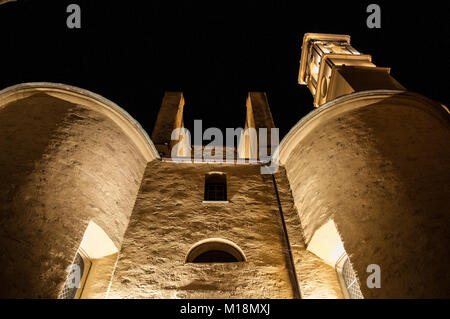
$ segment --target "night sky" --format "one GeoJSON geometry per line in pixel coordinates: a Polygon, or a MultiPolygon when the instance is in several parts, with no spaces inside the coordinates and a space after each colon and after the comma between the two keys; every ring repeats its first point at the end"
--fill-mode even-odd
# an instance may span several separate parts
{"type": "Polygon", "coordinates": [[[340,33],[352,35],[352,46],[363,53],[371,54],[375,65],[392,68],[391,74],[407,88],[450,106],[449,80],[450,24],[450,6],[448,1],[424,2],[376,1],[382,8],[382,29],[369,29],[366,25],[366,6],[375,1],[336,1],[325,4],[321,1],[211,1],[203,3],[196,1],[87,1],[76,0],[66,1],[21,0],[0,6],[0,89],[23,82],[42,81],[65,83],[87,89],[108,98],[122,107],[138,120],[150,136],[165,90],[183,91],[186,99],[185,112],[185,126],[192,129],[194,119],[203,119],[203,127],[243,127],[245,118],[245,99],[248,91],[266,91],[275,122],[282,136],[306,114],[313,110],[312,97],[306,86],[298,86],[297,79],[303,34],[307,32],[340,33]],[[66,25],[66,6],[75,2],[81,6],[81,29],[68,29],[66,25]]]}

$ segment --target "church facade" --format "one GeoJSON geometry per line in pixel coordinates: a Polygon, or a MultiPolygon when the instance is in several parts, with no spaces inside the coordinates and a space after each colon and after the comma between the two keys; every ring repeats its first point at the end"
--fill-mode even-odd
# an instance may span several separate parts
{"type": "Polygon", "coordinates": [[[275,128],[265,92],[250,92],[244,104],[247,112],[244,130],[257,132],[241,136],[239,146],[222,152],[234,155],[221,162],[197,152],[186,137],[172,132],[183,130],[184,98],[182,92],[166,92],[151,136],[122,108],[103,97],[83,89],[55,83],[23,83],[0,91],[0,187],[1,233],[0,254],[2,267],[0,297],[9,298],[450,298],[450,284],[448,244],[450,237],[450,123],[448,109],[439,103],[407,90],[390,75],[390,68],[375,66],[370,55],[362,54],[352,47],[349,35],[305,34],[303,41],[298,82],[311,91],[316,109],[298,122],[277,146],[269,136],[270,161],[260,155],[263,138],[258,130],[275,128]],[[277,168],[270,174],[262,174],[263,168],[275,163],[277,168]]]}

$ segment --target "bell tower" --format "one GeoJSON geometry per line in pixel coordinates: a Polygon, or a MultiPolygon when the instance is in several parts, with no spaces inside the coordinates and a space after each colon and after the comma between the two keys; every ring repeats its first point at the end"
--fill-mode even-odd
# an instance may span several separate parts
{"type": "Polygon", "coordinates": [[[298,82],[300,84],[307,85],[314,98],[314,106],[318,107],[323,104],[338,97],[348,94],[360,91],[379,89],[385,89],[404,90],[404,87],[395,80],[390,74],[390,68],[379,67],[374,64],[370,55],[362,54],[350,45],[350,35],[308,33],[304,35],[303,41],[298,82]]]}

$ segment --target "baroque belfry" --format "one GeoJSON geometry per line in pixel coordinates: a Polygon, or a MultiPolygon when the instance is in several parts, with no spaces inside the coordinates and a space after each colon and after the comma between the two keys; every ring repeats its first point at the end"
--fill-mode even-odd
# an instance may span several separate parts
{"type": "Polygon", "coordinates": [[[203,153],[217,154],[219,149],[208,150],[173,132],[184,128],[184,97],[182,92],[165,92],[151,138],[125,110],[106,98],[83,89],[61,84],[44,82],[24,83],[0,90],[0,236],[1,279],[0,298],[450,298],[450,284],[448,243],[450,236],[450,113],[444,105],[407,90],[391,76],[389,68],[375,65],[370,55],[360,53],[351,44],[349,35],[304,34],[298,82],[307,86],[314,98],[315,109],[297,122],[279,144],[272,143],[271,129],[275,128],[266,93],[250,91],[245,102],[246,118],[242,120],[245,133],[253,129],[257,134],[242,134],[235,149],[220,149],[221,154],[232,154],[225,162],[203,153]],[[260,155],[263,138],[271,155],[270,163],[260,155]],[[269,164],[277,167],[270,175],[262,172],[269,164]],[[267,136],[260,136],[260,129],[267,129],[267,136]]]}

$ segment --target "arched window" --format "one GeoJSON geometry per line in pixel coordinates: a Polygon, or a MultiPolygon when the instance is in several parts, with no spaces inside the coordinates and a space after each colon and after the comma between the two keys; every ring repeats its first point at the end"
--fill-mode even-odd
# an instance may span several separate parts
{"type": "Polygon", "coordinates": [[[241,262],[246,260],[245,256],[243,252],[237,245],[230,241],[223,239],[215,238],[204,240],[196,244],[192,247],[188,253],[186,258],[186,262],[199,263],[213,263],[236,262],[241,262]]]}
{"type": "Polygon", "coordinates": [[[222,173],[210,173],[205,176],[205,184],[204,201],[227,201],[227,193],[226,174],[222,173]]]}

